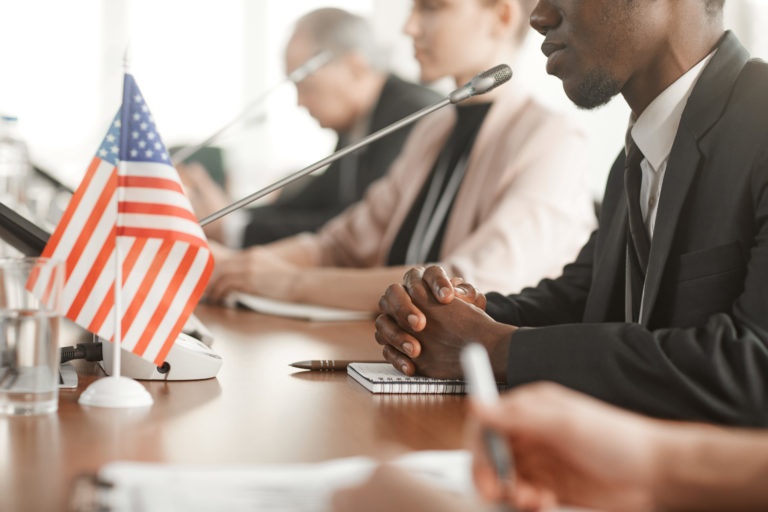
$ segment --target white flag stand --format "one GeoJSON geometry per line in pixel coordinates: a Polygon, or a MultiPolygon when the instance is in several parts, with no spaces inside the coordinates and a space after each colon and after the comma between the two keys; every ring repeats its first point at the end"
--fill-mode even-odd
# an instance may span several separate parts
{"type": "MultiPolygon", "coordinates": [[[[121,305],[122,273],[119,239],[116,235],[115,246],[115,273],[114,298],[115,328],[113,342],[114,342],[112,376],[102,378],[89,385],[79,398],[78,402],[82,405],[102,407],[119,408],[147,407],[153,405],[153,399],[144,386],[132,378],[121,376],[121,333],[122,309],[121,305]]],[[[119,203],[121,189],[118,185],[116,203],[119,203]]],[[[124,165],[121,160],[118,164],[118,175],[124,165]]],[[[105,340],[104,344],[110,342],[105,340]]]]}
{"type": "MultiPolygon", "coordinates": [[[[153,405],[153,399],[145,387],[135,380],[121,375],[121,351],[122,337],[121,333],[122,311],[121,303],[122,275],[119,238],[116,234],[115,241],[114,321],[115,320],[113,360],[112,376],[102,378],[92,383],[80,396],[78,402],[82,405],[116,408],[126,408],[147,407],[153,405]]],[[[118,184],[115,196],[116,225],[120,225],[120,214],[118,210],[122,188],[118,184]]],[[[117,170],[118,176],[125,175],[124,162],[122,156],[118,162],[117,170]]],[[[127,138],[122,136],[127,128],[127,123],[123,122],[121,126],[121,148],[127,138]]],[[[127,106],[123,100],[122,109],[122,121],[124,121],[127,106]]],[[[126,49],[125,62],[125,73],[128,73],[128,52],[126,49]]],[[[124,85],[124,99],[126,94],[124,85]]]]}

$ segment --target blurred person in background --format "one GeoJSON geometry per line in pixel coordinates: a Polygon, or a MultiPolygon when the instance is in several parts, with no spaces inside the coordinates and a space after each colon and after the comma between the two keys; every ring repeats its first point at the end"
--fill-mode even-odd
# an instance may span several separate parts
{"type": "MultiPolygon", "coordinates": [[[[321,51],[331,52],[333,59],[296,85],[298,101],[322,127],[333,130],[338,136],[336,151],[438,100],[438,94],[424,87],[407,82],[383,70],[379,48],[375,42],[373,29],[365,19],[340,9],[322,8],[305,14],[297,22],[285,51],[285,67],[288,75],[321,51]]],[[[282,192],[274,203],[237,212],[204,228],[210,238],[236,248],[266,243],[305,231],[315,231],[350,205],[360,200],[369,185],[384,175],[399,152],[410,130],[408,126],[330,165],[322,174],[304,178],[282,192]]],[[[197,214],[202,217],[222,208],[232,201],[200,164],[178,166],[197,214]]]]}
{"type": "MultiPolygon", "coordinates": [[[[327,223],[317,234],[303,234],[242,251],[215,250],[216,264],[207,292],[210,299],[222,299],[235,290],[284,300],[376,312],[380,292],[414,263],[439,262],[459,277],[471,280],[482,288],[493,284],[511,292],[560,272],[564,263],[574,256],[595,224],[585,180],[584,138],[569,121],[538,104],[520,80],[514,76],[510,82],[484,95],[434,113],[416,125],[386,176],[371,185],[364,198],[327,223]]],[[[450,76],[459,87],[479,73],[501,63],[512,63],[528,31],[528,19],[533,0],[415,0],[404,31],[411,36],[424,83],[450,76]]]]}

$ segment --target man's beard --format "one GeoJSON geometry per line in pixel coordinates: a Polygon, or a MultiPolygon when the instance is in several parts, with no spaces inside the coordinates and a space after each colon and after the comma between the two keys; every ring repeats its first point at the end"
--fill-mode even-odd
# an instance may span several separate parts
{"type": "Polygon", "coordinates": [[[615,96],[620,93],[620,85],[619,81],[607,72],[598,69],[588,72],[584,80],[578,84],[577,88],[571,99],[578,107],[585,109],[593,109],[606,104],[615,96]]]}

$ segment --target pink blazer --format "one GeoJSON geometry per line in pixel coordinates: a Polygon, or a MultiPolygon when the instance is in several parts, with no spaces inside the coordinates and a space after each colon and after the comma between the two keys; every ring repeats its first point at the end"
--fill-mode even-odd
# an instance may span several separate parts
{"type": "MultiPolygon", "coordinates": [[[[468,161],[467,170],[448,220],[442,244],[440,263],[452,274],[462,277],[484,291],[515,292],[544,278],[558,276],[564,264],[573,260],[596,224],[586,182],[585,138],[567,119],[542,107],[513,79],[494,102],[481,126],[468,161]]],[[[454,125],[457,113],[450,107],[433,114],[418,123],[386,176],[371,185],[363,199],[326,224],[319,233],[298,235],[317,265],[364,268],[384,265],[392,243],[454,125]]]]}

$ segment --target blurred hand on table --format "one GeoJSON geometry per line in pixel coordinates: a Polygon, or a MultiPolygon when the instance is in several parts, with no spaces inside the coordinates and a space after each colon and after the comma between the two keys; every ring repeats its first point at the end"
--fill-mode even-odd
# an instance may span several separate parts
{"type": "Polygon", "coordinates": [[[207,287],[206,294],[211,301],[223,301],[231,292],[240,292],[267,297],[280,300],[291,300],[294,281],[299,270],[296,266],[284,260],[268,248],[257,246],[242,250],[232,250],[212,242],[211,247],[214,257],[214,269],[207,287]]]}
{"type": "MultiPolygon", "coordinates": [[[[186,196],[189,200],[195,214],[198,218],[202,218],[223,208],[229,204],[230,200],[226,193],[211,177],[207,170],[200,163],[192,162],[188,164],[177,164],[176,168],[184,188],[186,196]]],[[[203,228],[206,235],[209,239],[220,242],[224,242],[224,232],[221,220],[211,223],[203,228]]]]}

